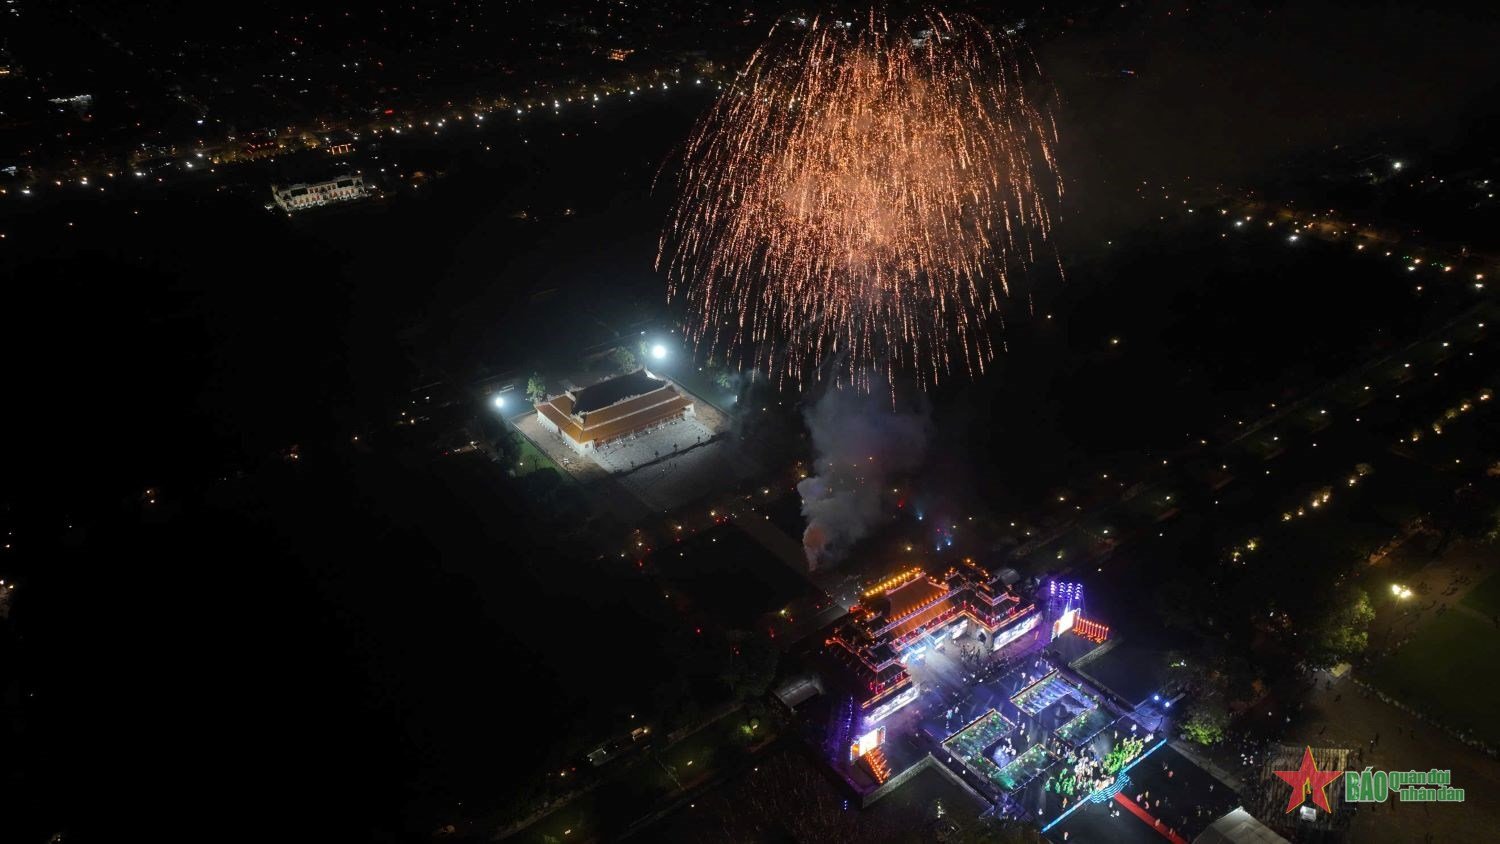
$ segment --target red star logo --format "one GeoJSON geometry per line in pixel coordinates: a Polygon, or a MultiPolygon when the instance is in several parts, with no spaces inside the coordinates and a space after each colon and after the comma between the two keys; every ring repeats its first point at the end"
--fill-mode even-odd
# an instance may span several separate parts
{"type": "Polygon", "coordinates": [[[1316,806],[1327,812],[1332,812],[1326,793],[1326,786],[1343,775],[1345,771],[1322,771],[1317,768],[1310,747],[1306,747],[1300,769],[1289,771],[1275,771],[1276,776],[1291,785],[1291,795],[1286,811],[1289,813],[1301,806],[1306,797],[1310,793],[1316,806]]]}

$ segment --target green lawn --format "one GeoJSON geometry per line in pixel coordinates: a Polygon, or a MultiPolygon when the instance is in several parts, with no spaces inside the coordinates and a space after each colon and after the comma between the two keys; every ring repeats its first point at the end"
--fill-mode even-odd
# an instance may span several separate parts
{"type": "Polygon", "coordinates": [[[528,440],[517,432],[511,431],[509,435],[519,448],[519,457],[518,464],[510,467],[518,478],[536,471],[549,468],[562,472],[555,463],[528,440]]]}
{"type": "Polygon", "coordinates": [[[1500,574],[1489,578],[1481,583],[1463,598],[1462,603],[1478,611],[1486,616],[1493,616],[1500,615],[1500,574]]]}
{"type": "MultiPolygon", "coordinates": [[[[1500,662],[1500,639],[1492,622],[1461,610],[1452,610],[1427,622],[1408,643],[1394,655],[1376,666],[1370,678],[1374,684],[1396,699],[1425,712],[1448,726],[1464,730],[1491,744],[1500,744],[1500,677],[1492,668],[1500,662]]],[[[1487,588],[1492,600],[1494,588],[1487,583],[1480,588],[1487,588]]]]}

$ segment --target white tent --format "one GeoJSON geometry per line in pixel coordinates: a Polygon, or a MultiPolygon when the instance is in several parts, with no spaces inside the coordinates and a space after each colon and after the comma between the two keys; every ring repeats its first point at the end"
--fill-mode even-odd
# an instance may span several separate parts
{"type": "Polygon", "coordinates": [[[1193,844],[1288,844],[1287,840],[1260,822],[1241,807],[1233,810],[1217,820],[1194,840],[1193,844]]]}

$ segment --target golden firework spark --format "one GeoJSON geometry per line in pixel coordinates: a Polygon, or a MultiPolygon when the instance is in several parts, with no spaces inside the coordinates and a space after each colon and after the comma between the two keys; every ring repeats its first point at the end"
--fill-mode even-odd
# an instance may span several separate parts
{"type": "Polygon", "coordinates": [[[1024,82],[1039,76],[1034,58],[1010,37],[992,32],[974,18],[931,11],[899,21],[874,10],[856,23],[824,19],[780,23],[696,128],[685,149],[680,194],[661,241],[657,266],[666,270],[670,296],[688,307],[687,335],[698,349],[798,380],[810,373],[864,386],[871,371],[911,370],[925,384],[957,369],[981,373],[995,351],[987,327],[999,308],[997,292],[1009,294],[1011,271],[1034,262],[1053,225],[1049,202],[1062,194],[1053,155],[1057,130],[1049,111],[1029,99],[1024,82]]]}

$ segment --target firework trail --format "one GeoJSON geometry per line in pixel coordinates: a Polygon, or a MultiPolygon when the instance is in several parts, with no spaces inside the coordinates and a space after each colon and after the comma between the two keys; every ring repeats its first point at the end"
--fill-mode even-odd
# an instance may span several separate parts
{"type": "Polygon", "coordinates": [[[770,371],[778,380],[823,377],[868,388],[870,372],[912,371],[921,383],[934,384],[951,371],[982,372],[995,350],[987,328],[1015,269],[1034,263],[1053,223],[1049,202],[1062,194],[1053,154],[1057,130],[1049,112],[1029,100],[1023,82],[1039,75],[1029,51],[971,18],[931,11],[899,21],[873,10],[854,23],[817,19],[803,23],[782,22],[702,120],[685,148],[680,195],[663,234],[657,265],[667,273],[670,298],[684,302],[690,315],[685,333],[699,351],[770,371]]]}

